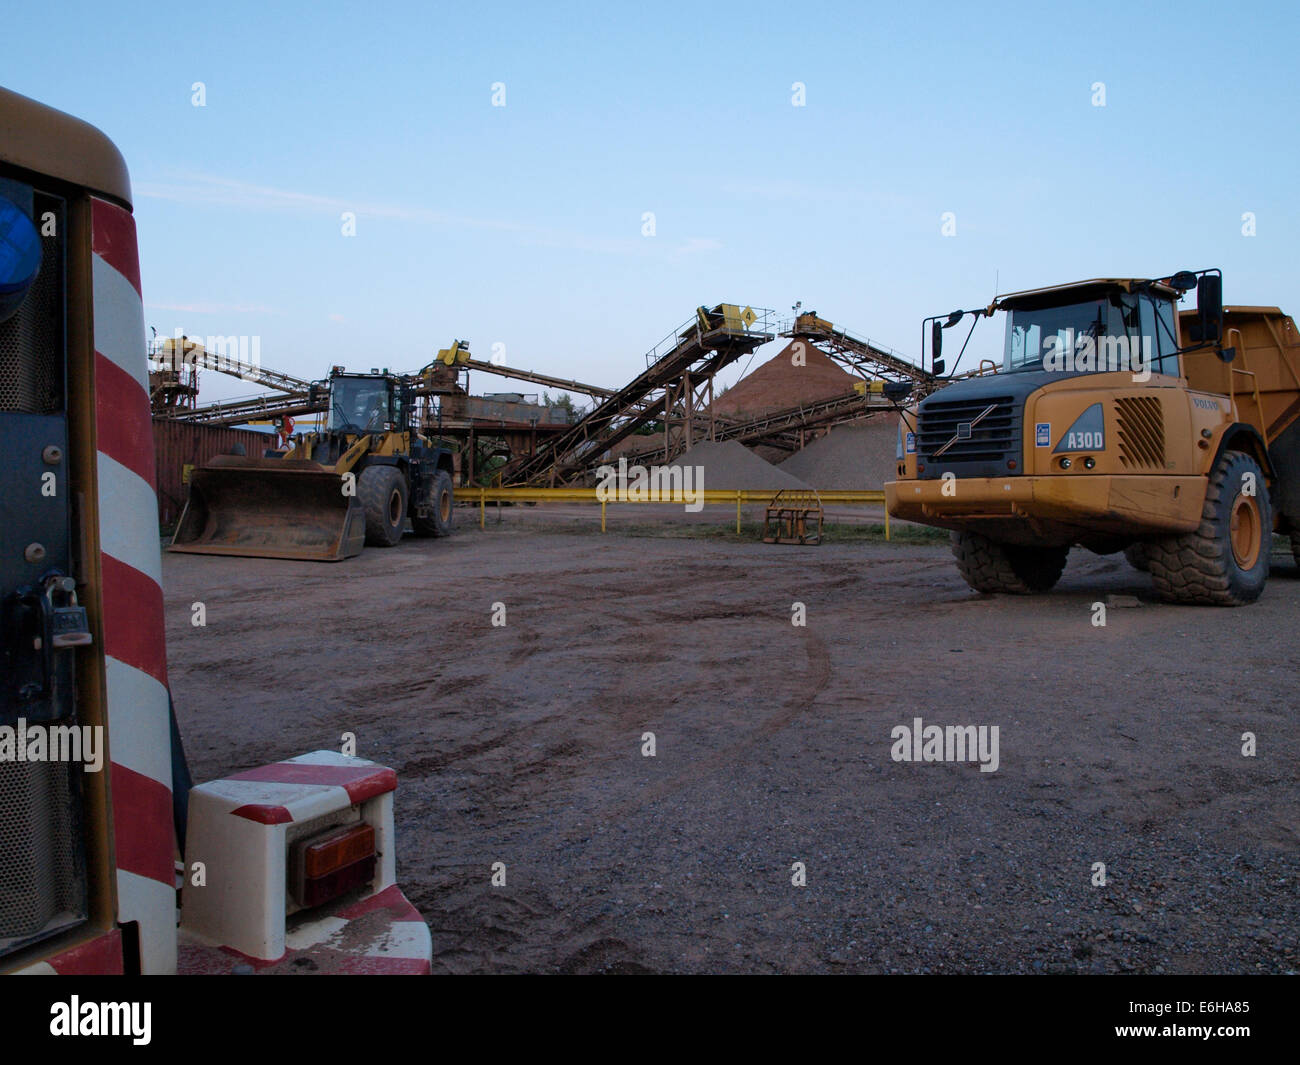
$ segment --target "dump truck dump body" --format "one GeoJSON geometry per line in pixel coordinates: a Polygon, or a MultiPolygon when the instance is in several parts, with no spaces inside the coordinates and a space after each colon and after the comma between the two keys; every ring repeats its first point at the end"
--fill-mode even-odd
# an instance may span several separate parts
{"type": "Polygon", "coordinates": [[[360,554],[365,540],[365,513],[354,495],[345,495],[342,477],[331,469],[311,461],[220,456],[207,465],[193,471],[189,498],[170,547],[177,552],[318,561],[338,561],[360,554]]]}

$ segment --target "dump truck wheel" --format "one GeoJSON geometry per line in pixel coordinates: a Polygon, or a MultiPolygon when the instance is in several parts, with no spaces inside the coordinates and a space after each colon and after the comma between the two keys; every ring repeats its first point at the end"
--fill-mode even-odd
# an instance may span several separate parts
{"type": "Polygon", "coordinates": [[[417,515],[412,514],[412,527],[418,536],[446,536],[451,534],[454,498],[452,478],[446,471],[439,471],[434,481],[433,490],[431,494],[432,516],[428,518],[422,518],[417,515]]]}
{"type": "Polygon", "coordinates": [[[403,534],[407,515],[408,491],[405,478],[400,470],[393,466],[375,465],[363,470],[358,480],[358,497],[363,506],[366,520],[366,545],[389,548],[399,543],[403,534]]]}
{"type": "Polygon", "coordinates": [[[1032,594],[1047,591],[1057,583],[1065,566],[1069,547],[1033,547],[999,543],[973,532],[953,532],[952,549],[962,576],[973,589],[982,593],[1032,594]]]}
{"type": "Polygon", "coordinates": [[[1145,544],[1153,581],[1160,596],[1171,602],[1230,606],[1246,605],[1259,598],[1269,573],[1272,526],[1272,516],[1266,480],[1258,463],[1245,452],[1225,451],[1209,478],[1200,525],[1195,531],[1145,544]],[[1247,493],[1246,486],[1253,477],[1254,495],[1247,493]]]}
{"type": "Polygon", "coordinates": [[[1124,554],[1129,563],[1136,569],[1143,572],[1149,572],[1150,566],[1146,551],[1146,545],[1140,542],[1132,544],[1124,549],[1124,554]]]}

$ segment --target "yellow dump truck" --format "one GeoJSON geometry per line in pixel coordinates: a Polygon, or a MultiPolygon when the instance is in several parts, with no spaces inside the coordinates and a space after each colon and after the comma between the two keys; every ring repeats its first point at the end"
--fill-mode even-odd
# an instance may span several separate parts
{"type": "Polygon", "coordinates": [[[1291,318],[1273,306],[1223,305],[1219,270],[1183,271],[1161,279],[1098,279],[1003,295],[984,308],[925,319],[933,372],[944,374],[943,335],[971,318],[962,353],[980,321],[1005,311],[1006,333],[1001,367],[988,361],[912,406],[901,420],[896,479],[885,486],[890,515],[952,530],[952,548],[963,577],[976,591],[1030,594],[1054,587],[1075,544],[1105,555],[1123,550],[1137,567],[1149,570],[1160,597],[1175,602],[1242,606],[1259,598],[1268,577],[1273,532],[1288,534],[1300,561],[1300,339],[1291,318]],[[1196,307],[1178,306],[1195,290],[1196,307]]]}

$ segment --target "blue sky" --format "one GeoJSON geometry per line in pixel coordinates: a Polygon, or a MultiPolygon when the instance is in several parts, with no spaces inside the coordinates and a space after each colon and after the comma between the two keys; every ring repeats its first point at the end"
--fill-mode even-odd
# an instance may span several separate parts
{"type": "MultiPolygon", "coordinates": [[[[1223,5],[865,4],[447,5],[69,4],[8,10],[3,85],[89,120],[114,138],[130,165],[135,192],[147,321],[162,334],[259,335],[264,364],[305,377],[323,377],[331,364],[417,369],[454,336],[468,338],[480,358],[501,342],[508,363],[613,386],[643,369],[642,354],[703,303],[738,302],[787,311],[793,302],[914,356],[924,315],[981,304],[1001,292],[1095,275],[1143,275],[1221,265],[1227,302],[1300,306],[1300,218],[1295,204],[1298,10],[1291,4],[1223,5]],[[356,237],[341,235],[343,211],[356,213],[356,237]],[[191,106],[193,82],[206,84],[206,107],[191,106]],[[505,107],[492,107],[492,84],[505,83],[505,107]],[[792,106],[793,83],[806,85],[806,106],[792,106]],[[955,214],[956,236],[941,235],[944,212],[955,214]],[[642,236],[644,212],[655,213],[655,236],[642,236]],[[1254,213],[1256,236],[1242,236],[1244,213],[1254,213]],[[1105,84],[1105,107],[1093,106],[1097,81],[1105,84]]],[[[206,374],[205,397],[249,394],[248,384],[206,374]]],[[[510,387],[476,373],[474,391],[510,387]]],[[[992,331],[972,355],[1001,351],[992,331]]]]}

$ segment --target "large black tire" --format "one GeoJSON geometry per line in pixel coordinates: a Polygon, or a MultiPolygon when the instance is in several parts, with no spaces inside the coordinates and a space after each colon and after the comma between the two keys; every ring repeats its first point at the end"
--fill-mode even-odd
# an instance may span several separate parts
{"type": "Polygon", "coordinates": [[[1155,589],[1166,601],[1180,603],[1234,606],[1248,605],[1259,597],[1268,578],[1272,537],[1272,514],[1265,475],[1253,457],[1241,451],[1225,451],[1210,475],[1200,523],[1197,530],[1145,544],[1155,589]],[[1244,490],[1248,474],[1254,477],[1255,495],[1248,495],[1244,490]]]}
{"type": "Polygon", "coordinates": [[[1146,551],[1146,545],[1141,542],[1137,542],[1124,549],[1124,554],[1129,563],[1136,569],[1143,572],[1149,572],[1150,566],[1146,551]]]}
{"type": "Polygon", "coordinates": [[[413,531],[420,536],[448,536],[452,533],[454,499],[452,477],[445,471],[440,470],[436,475],[431,495],[432,513],[431,518],[422,518],[413,512],[411,517],[413,531]]]}
{"type": "Polygon", "coordinates": [[[962,576],[973,589],[982,593],[1034,594],[1047,591],[1057,583],[1064,569],[1069,551],[1069,547],[1034,547],[999,543],[972,532],[952,532],[952,550],[962,576]]]}
{"type": "Polygon", "coordinates": [[[402,471],[395,466],[373,465],[364,469],[358,479],[358,497],[364,509],[366,522],[366,545],[379,547],[391,547],[399,543],[404,532],[408,505],[408,487],[402,471]]]}

